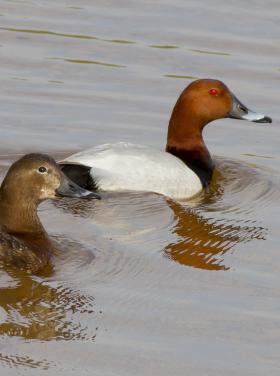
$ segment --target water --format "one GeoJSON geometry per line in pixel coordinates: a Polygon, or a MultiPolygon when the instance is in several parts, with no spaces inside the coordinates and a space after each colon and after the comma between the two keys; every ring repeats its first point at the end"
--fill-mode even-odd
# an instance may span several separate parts
{"type": "Polygon", "coordinates": [[[122,140],[147,144],[160,148],[164,148],[169,115],[178,95],[194,77],[209,77],[222,79],[245,105],[274,119],[272,126],[225,119],[217,121],[205,129],[206,142],[217,163],[217,170],[209,190],[190,202],[176,202],[155,194],[131,193],[103,194],[103,201],[91,203],[64,199],[58,202],[46,202],[40,206],[39,216],[58,247],[51,269],[38,276],[30,276],[10,270],[3,270],[0,275],[0,373],[4,375],[36,375],[39,371],[47,375],[187,375],[279,375],[280,316],[279,189],[279,51],[279,2],[270,0],[265,3],[256,0],[245,3],[238,0],[231,4],[220,1],[78,1],[0,1],[0,73],[2,85],[0,96],[1,135],[0,172],[2,178],[11,162],[24,152],[35,151],[47,152],[59,159],[89,146],[122,140]]]}

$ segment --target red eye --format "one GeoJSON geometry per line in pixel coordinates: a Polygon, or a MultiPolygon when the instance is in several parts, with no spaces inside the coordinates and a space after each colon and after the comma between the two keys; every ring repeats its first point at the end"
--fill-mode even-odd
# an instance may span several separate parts
{"type": "Polygon", "coordinates": [[[209,94],[213,96],[217,96],[219,93],[217,89],[213,88],[209,90],[209,94]]]}

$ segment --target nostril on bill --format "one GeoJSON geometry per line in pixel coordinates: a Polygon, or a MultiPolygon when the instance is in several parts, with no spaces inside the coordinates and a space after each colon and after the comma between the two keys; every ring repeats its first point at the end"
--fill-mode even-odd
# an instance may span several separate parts
{"type": "Polygon", "coordinates": [[[238,107],[242,112],[247,113],[248,111],[246,110],[248,109],[243,106],[239,104],[238,103],[238,107]]]}

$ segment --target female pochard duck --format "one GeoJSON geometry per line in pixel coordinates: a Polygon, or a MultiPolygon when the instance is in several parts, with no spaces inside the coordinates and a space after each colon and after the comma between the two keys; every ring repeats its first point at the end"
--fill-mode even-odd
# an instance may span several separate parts
{"type": "Polygon", "coordinates": [[[63,172],[82,187],[92,190],[127,190],[150,191],[155,192],[179,199],[191,197],[199,192],[210,183],[214,168],[214,164],[202,136],[202,131],[207,124],[217,119],[226,118],[242,119],[262,123],[272,123],[271,118],[251,111],[234,96],[225,84],[220,81],[212,79],[201,79],[193,82],[181,93],[174,108],[169,122],[166,151],[156,150],[150,147],[126,143],[106,144],[77,153],[60,162],[63,172]]]}
{"type": "Polygon", "coordinates": [[[39,154],[28,154],[23,157],[14,163],[10,168],[0,187],[0,266],[6,265],[26,270],[28,272],[36,273],[46,265],[51,257],[53,249],[52,243],[40,221],[37,214],[37,208],[40,203],[47,199],[52,199],[58,196],[77,197],[91,197],[98,198],[100,197],[80,187],[68,179],[60,169],[56,162],[47,155],[39,154]]]}

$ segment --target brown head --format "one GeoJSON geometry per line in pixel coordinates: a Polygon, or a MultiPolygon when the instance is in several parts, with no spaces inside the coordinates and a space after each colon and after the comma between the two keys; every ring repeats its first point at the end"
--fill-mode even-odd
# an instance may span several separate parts
{"type": "Polygon", "coordinates": [[[166,151],[180,158],[196,172],[199,176],[206,175],[201,179],[205,186],[211,178],[213,169],[213,163],[202,137],[202,132],[205,125],[215,120],[223,118],[232,118],[256,122],[271,123],[272,121],[269,117],[256,113],[250,110],[235,97],[224,83],[218,80],[210,79],[201,79],[193,82],[183,90],[176,103],[170,119],[168,131],[166,151]]]}
{"type": "Polygon", "coordinates": [[[0,224],[12,232],[20,232],[32,228],[32,226],[40,223],[37,217],[36,209],[39,203],[47,199],[52,199],[58,196],[77,197],[91,197],[98,198],[100,197],[80,187],[67,178],[60,169],[55,160],[47,155],[41,154],[29,154],[22,157],[11,166],[6,175],[2,183],[0,190],[0,224]]]}

